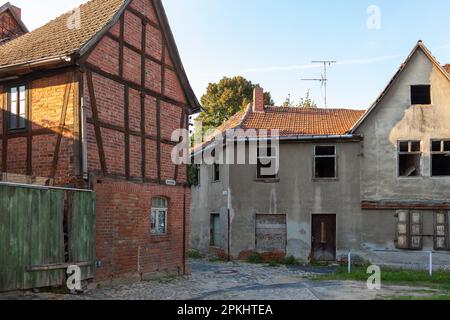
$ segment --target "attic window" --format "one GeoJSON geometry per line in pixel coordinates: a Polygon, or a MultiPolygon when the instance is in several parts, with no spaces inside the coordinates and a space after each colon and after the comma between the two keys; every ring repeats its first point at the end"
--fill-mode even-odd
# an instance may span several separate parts
{"type": "Polygon", "coordinates": [[[414,105],[427,105],[431,104],[431,86],[429,85],[415,85],[411,86],[411,104],[414,105]]]}
{"type": "Polygon", "coordinates": [[[421,159],[422,155],[421,148],[421,141],[401,141],[398,145],[399,151],[399,155],[398,159],[399,163],[399,167],[398,171],[400,177],[417,177],[421,176],[421,159]]]}
{"type": "Polygon", "coordinates": [[[450,176],[450,140],[445,141],[432,141],[432,145],[431,149],[432,175],[433,177],[446,176],[450,176]]]}

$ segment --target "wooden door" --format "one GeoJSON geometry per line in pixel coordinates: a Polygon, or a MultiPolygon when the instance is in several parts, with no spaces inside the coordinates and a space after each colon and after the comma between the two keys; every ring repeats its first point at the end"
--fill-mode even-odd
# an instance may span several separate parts
{"type": "Polygon", "coordinates": [[[313,256],[316,261],[336,261],[336,215],[313,215],[312,224],[312,250],[313,256]]]}

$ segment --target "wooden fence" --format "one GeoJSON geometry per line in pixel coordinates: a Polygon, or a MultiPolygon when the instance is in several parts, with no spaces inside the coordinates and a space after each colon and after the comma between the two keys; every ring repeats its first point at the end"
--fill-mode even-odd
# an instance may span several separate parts
{"type": "Polygon", "coordinates": [[[66,277],[66,268],[71,265],[77,265],[81,267],[83,280],[93,278],[95,271],[95,193],[90,191],[0,183],[0,292],[64,285],[66,277]]]}

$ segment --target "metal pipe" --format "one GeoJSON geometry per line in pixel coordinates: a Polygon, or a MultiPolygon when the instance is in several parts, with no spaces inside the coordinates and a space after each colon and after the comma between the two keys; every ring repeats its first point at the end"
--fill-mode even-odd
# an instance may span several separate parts
{"type": "Polygon", "coordinates": [[[429,273],[430,277],[433,276],[433,253],[434,252],[430,251],[429,258],[429,273]]]}
{"type": "Polygon", "coordinates": [[[81,132],[82,138],[82,165],[83,177],[86,181],[89,177],[88,170],[88,145],[87,140],[88,142],[87,123],[87,106],[85,105],[85,101],[84,97],[81,97],[81,128],[82,134],[81,132]]]}
{"type": "Polygon", "coordinates": [[[351,264],[352,252],[350,251],[348,255],[348,272],[350,275],[351,271],[351,264]]]}

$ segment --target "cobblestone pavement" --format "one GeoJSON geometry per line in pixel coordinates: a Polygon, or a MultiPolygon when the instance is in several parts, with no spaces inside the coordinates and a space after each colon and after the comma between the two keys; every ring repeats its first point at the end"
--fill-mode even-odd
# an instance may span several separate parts
{"type": "Polygon", "coordinates": [[[192,275],[188,277],[168,278],[137,283],[106,286],[88,290],[80,295],[64,295],[52,293],[27,293],[3,298],[15,299],[78,300],[186,300],[339,300],[372,300],[394,295],[409,295],[413,292],[417,292],[421,288],[399,287],[385,287],[378,291],[369,291],[364,283],[357,282],[325,281],[312,281],[307,278],[314,274],[332,272],[333,268],[285,267],[272,267],[243,263],[218,263],[201,260],[192,260],[191,265],[192,275]]]}

